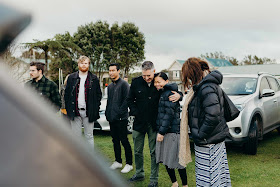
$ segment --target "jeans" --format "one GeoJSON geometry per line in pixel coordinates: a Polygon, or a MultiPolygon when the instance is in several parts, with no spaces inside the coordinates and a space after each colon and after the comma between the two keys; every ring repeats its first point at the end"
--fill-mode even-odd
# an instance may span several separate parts
{"type": "MultiPolygon", "coordinates": [[[[143,163],[143,154],[145,135],[147,133],[141,133],[137,131],[134,130],[132,134],[133,135],[134,149],[135,158],[136,172],[135,176],[143,177],[145,176],[144,172],[143,163]]],[[[149,126],[147,132],[151,158],[151,170],[150,181],[153,182],[157,182],[158,180],[158,176],[159,164],[156,163],[155,148],[156,150],[156,139],[157,133],[154,131],[153,130],[151,126],[149,126]]]]}
{"type": "Polygon", "coordinates": [[[86,117],[86,110],[79,110],[80,116],[75,116],[73,122],[71,119],[71,128],[74,133],[75,134],[80,137],[82,137],[82,124],[84,127],[84,134],[87,141],[93,146],[94,146],[93,132],[94,122],[90,123],[89,124],[88,117],[86,117]]]}
{"type": "Polygon", "coordinates": [[[130,144],[127,137],[127,127],[128,121],[126,120],[120,120],[122,121],[110,122],[110,132],[112,137],[113,147],[114,145],[115,160],[120,163],[122,163],[121,152],[121,147],[120,143],[122,143],[123,147],[124,147],[126,160],[126,164],[132,165],[132,152],[130,144]]]}

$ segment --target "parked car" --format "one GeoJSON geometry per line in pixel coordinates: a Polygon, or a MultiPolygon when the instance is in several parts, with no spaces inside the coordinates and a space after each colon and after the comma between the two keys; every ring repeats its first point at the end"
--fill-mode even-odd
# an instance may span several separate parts
{"type": "MultiPolygon", "coordinates": [[[[97,130],[110,131],[110,128],[109,123],[106,119],[105,113],[107,102],[107,95],[105,94],[101,100],[100,113],[100,118],[96,121],[95,122],[94,129],[97,130]]],[[[134,120],[134,116],[129,116],[128,120],[128,124],[127,127],[128,133],[132,133],[133,124],[134,120]]]]}
{"type": "Polygon", "coordinates": [[[236,106],[240,111],[239,115],[236,119],[232,121],[227,123],[228,125],[231,138],[226,140],[228,142],[234,143],[239,145],[243,145],[244,151],[248,154],[255,155],[257,152],[258,140],[263,140],[263,135],[275,129],[280,133],[280,83],[278,79],[271,75],[262,73],[257,74],[230,74],[224,75],[223,82],[221,86],[236,106]]]}

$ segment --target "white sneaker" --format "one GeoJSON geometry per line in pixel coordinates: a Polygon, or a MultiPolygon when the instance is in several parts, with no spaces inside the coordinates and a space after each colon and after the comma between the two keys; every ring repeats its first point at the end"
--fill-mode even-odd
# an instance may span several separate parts
{"type": "Polygon", "coordinates": [[[127,173],[133,169],[133,166],[128,164],[124,165],[126,166],[121,170],[121,173],[127,173]]]}
{"type": "Polygon", "coordinates": [[[110,169],[114,170],[118,168],[122,168],[122,164],[116,161],[110,166],[110,169]]]}

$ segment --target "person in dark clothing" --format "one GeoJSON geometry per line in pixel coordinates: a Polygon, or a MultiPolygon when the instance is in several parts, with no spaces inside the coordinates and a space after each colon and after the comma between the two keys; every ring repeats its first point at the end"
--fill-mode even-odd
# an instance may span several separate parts
{"type": "Polygon", "coordinates": [[[57,84],[50,80],[44,76],[44,68],[45,64],[40,62],[31,62],[30,65],[30,75],[32,79],[25,83],[25,86],[32,88],[34,88],[38,93],[49,101],[51,105],[55,107],[57,109],[55,110],[60,110],[61,104],[61,99],[58,88],[57,84]]]}
{"type": "Polygon", "coordinates": [[[196,186],[231,186],[230,176],[225,145],[225,138],[230,133],[224,117],[224,99],[222,96],[222,91],[219,85],[222,83],[223,75],[217,70],[211,72],[207,63],[207,62],[198,58],[190,58],[183,64],[182,71],[182,77],[185,88],[191,88],[190,92],[187,95],[185,106],[183,107],[182,120],[185,115],[188,116],[188,122],[195,145],[195,160],[196,182],[196,186]]]}
{"type": "MultiPolygon", "coordinates": [[[[149,61],[145,61],[142,65],[142,76],[133,79],[131,85],[127,101],[130,111],[130,115],[135,116],[132,135],[133,137],[135,159],[136,173],[129,180],[129,182],[132,182],[144,180],[143,155],[144,141],[146,132],[148,134],[149,144],[151,159],[151,169],[150,182],[149,187],[158,186],[158,165],[156,162],[155,150],[156,140],[156,122],[158,111],[158,105],[160,93],[154,86],[154,79],[155,69],[153,63],[149,61]]],[[[174,94],[170,96],[170,100],[176,102],[181,98],[181,95],[176,92],[173,92],[174,94]]]]}
{"type": "Polygon", "coordinates": [[[99,81],[98,77],[87,70],[89,70],[90,60],[87,56],[81,56],[78,60],[79,71],[73,73],[69,75],[66,86],[64,98],[65,100],[65,106],[67,114],[71,121],[71,127],[74,133],[78,135],[78,136],[82,136],[82,124],[84,127],[84,131],[85,137],[90,144],[94,145],[93,135],[93,131],[94,123],[99,117],[99,110],[101,102],[102,93],[100,87],[99,81]]]}
{"type": "Polygon", "coordinates": [[[110,125],[110,130],[114,147],[115,157],[115,161],[110,168],[113,169],[122,168],[121,150],[120,141],[124,147],[126,159],[126,163],[125,167],[120,171],[123,173],[127,173],[133,169],[132,162],[132,152],[130,144],[127,137],[128,112],[127,98],[129,91],[129,86],[127,82],[120,78],[120,68],[119,64],[110,64],[109,69],[109,75],[112,81],[112,82],[108,87],[108,97],[105,115],[106,115],[106,118],[110,125]]]}
{"type": "Polygon", "coordinates": [[[156,123],[157,125],[157,129],[158,135],[157,133],[156,152],[156,159],[157,163],[163,163],[165,166],[170,178],[172,182],[172,187],[178,187],[178,184],[175,173],[175,169],[178,169],[182,182],[183,186],[187,187],[187,177],[186,168],[179,164],[179,153],[180,131],[180,105],[179,101],[175,102],[171,102],[168,97],[173,93],[170,91],[178,91],[178,87],[176,83],[168,84],[168,76],[163,72],[155,74],[155,79],[154,83],[157,90],[162,90],[160,97],[158,109],[158,115],[156,123]]]}

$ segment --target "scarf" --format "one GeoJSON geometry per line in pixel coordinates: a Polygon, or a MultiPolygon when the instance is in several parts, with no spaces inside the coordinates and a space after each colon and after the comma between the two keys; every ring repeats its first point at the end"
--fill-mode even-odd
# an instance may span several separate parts
{"type": "Polygon", "coordinates": [[[179,164],[185,167],[186,167],[187,164],[192,161],[191,156],[190,145],[188,131],[188,106],[191,101],[192,101],[194,94],[193,90],[192,88],[186,96],[186,99],[184,103],[182,111],[182,115],[180,125],[180,138],[179,157],[179,164]]]}

